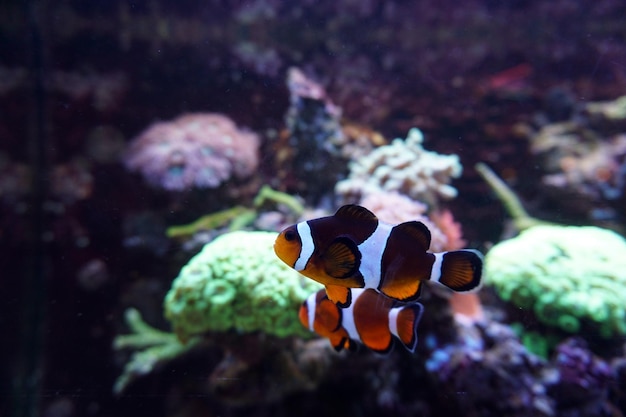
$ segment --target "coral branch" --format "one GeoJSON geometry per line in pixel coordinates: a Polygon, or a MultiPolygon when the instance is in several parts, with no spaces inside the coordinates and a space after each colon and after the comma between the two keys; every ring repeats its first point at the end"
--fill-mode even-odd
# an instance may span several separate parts
{"type": "Polygon", "coordinates": [[[255,198],[253,203],[255,207],[260,207],[268,200],[285,206],[291,210],[296,215],[300,216],[304,211],[304,207],[301,201],[297,198],[286,193],[275,190],[268,185],[264,185],[255,198]]]}
{"type": "Polygon", "coordinates": [[[237,230],[252,222],[256,214],[254,210],[248,209],[242,206],[235,206],[235,207],[206,215],[201,217],[197,220],[189,224],[169,227],[166,232],[166,235],[171,238],[183,237],[192,235],[201,230],[212,230],[223,226],[230,223],[230,230],[237,230]]]}
{"type": "Polygon", "coordinates": [[[485,163],[477,163],[475,168],[481,176],[488,184],[505,207],[509,215],[512,217],[515,228],[520,231],[524,230],[536,225],[548,223],[532,217],[526,212],[519,199],[503,180],[498,177],[485,163]]]}
{"type": "Polygon", "coordinates": [[[166,332],[156,329],[144,322],[139,312],[132,308],[125,311],[125,319],[132,333],[128,335],[121,335],[114,338],[113,346],[115,350],[129,349],[138,351],[133,353],[131,359],[125,366],[122,374],[116,379],[113,390],[115,394],[120,394],[135,380],[150,373],[157,368],[187,352],[198,345],[202,341],[200,337],[190,338],[185,344],[181,343],[175,334],[166,332]]]}

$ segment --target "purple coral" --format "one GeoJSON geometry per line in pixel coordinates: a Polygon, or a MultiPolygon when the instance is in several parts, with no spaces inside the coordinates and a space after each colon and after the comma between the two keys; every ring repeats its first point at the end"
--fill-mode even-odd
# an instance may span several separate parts
{"type": "Polygon", "coordinates": [[[238,129],[234,122],[224,115],[208,113],[184,114],[172,121],[155,123],[133,140],[124,156],[124,163],[129,170],[140,172],[149,183],[162,188],[179,191],[195,187],[200,188],[215,188],[232,177],[245,178],[255,170],[258,164],[259,137],[254,133],[238,129]]]}
{"type": "MultiPolygon", "coordinates": [[[[529,354],[510,329],[496,322],[457,324],[458,333],[456,342],[442,347],[435,348],[425,362],[426,368],[439,382],[439,388],[445,392],[458,393],[457,401],[465,416],[554,416],[554,402],[546,393],[541,376],[545,363],[539,358],[529,354]]],[[[437,346],[431,339],[428,344],[437,346]]]]}
{"type": "Polygon", "coordinates": [[[591,352],[582,339],[568,339],[557,346],[555,358],[548,361],[529,353],[509,327],[493,321],[469,324],[457,323],[457,338],[455,342],[440,346],[434,336],[428,334],[424,339],[429,353],[425,363],[427,371],[437,379],[441,391],[463,393],[457,399],[466,416],[549,416],[570,417],[622,415],[610,413],[614,408],[609,399],[610,387],[614,377],[608,363],[591,352]]]}
{"type": "Polygon", "coordinates": [[[582,339],[572,338],[565,341],[558,346],[554,363],[557,373],[548,386],[548,393],[557,400],[558,407],[563,410],[564,415],[575,415],[571,410],[578,410],[584,415],[608,415],[608,407],[606,403],[608,388],[611,378],[611,369],[608,363],[592,354],[582,339]]]}

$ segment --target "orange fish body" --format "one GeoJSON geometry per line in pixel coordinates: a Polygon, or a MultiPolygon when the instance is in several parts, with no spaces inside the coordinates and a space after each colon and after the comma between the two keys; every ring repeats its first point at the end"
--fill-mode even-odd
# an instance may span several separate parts
{"type": "Polygon", "coordinates": [[[395,302],[372,289],[350,289],[352,302],[350,307],[343,309],[328,299],[324,289],[310,295],[303,303],[299,312],[300,320],[304,326],[320,335],[329,339],[333,347],[338,351],[343,349],[356,350],[356,341],[379,353],[386,353],[393,347],[394,339],[398,339],[408,351],[414,352],[417,345],[417,327],[424,307],[419,303],[413,303],[396,307],[395,302]]]}
{"type": "Polygon", "coordinates": [[[277,256],[284,262],[304,275],[324,285],[329,299],[344,308],[351,304],[351,288],[373,289],[393,299],[405,302],[413,301],[419,298],[422,282],[428,280],[437,282],[457,292],[470,292],[480,289],[482,277],[483,258],[479,251],[468,249],[436,253],[428,252],[431,238],[430,231],[423,223],[415,221],[392,225],[379,221],[375,215],[364,207],[353,205],[347,205],[340,208],[334,215],[298,223],[283,230],[277,238],[274,247],[277,256]]]}

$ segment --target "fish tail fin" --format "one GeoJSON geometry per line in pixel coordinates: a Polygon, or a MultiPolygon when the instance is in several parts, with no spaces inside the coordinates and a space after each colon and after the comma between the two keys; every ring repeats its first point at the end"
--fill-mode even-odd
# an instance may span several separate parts
{"type": "Polygon", "coordinates": [[[416,348],[418,339],[417,332],[417,327],[421,318],[424,308],[421,303],[412,303],[404,306],[393,308],[390,312],[390,328],[392,333],[400,340],[407,350],[413,353],[416,348]],[[393,321],[394,317],[395,319],[395,327],[393,321]]]}
{"type": "Polygon", "coordinates": [[[471,249],[464,249],[462,250],[452,251],[436,254],[436,256],[441,257],[441,261],[440,272],[438,282],[451,289],[457,292],[471,292],[479,290],[482,284],[483,256],[479,251],[471,249]]]}

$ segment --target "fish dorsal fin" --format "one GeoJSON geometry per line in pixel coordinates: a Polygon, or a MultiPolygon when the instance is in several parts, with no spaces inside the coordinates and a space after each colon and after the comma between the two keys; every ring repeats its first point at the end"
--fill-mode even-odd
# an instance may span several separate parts
{"type": "Polygon", "coordinates": [[[431,241],[431,234],[428,228],[424,223],[417,221],[408,221],[395,226],[393,229],[398,231],[407,236],[421,249],[426,252],[429,249],[431,241]]]}
{"type": "Polygon", "coordinates": [[[344,349],[351,351],[356,351],[355,343],[349,339],[346,335],[338,332],[334,334],[329,338],[332,346],[338,352],[344,349]]]}
{"type": "Polygon", "coordinates": [[[338,209],[334,216],[340,219],[342,219],[354,221],[354,220],[370,222],[377,222],[378,220],[375,214],[366,208],[358,205],[344,205],[338,209]]]}
{"type": "Polygon", "coordinates": [[[439,279],[440,283],[457,292],[471,292],[480,289],[482,282],[483,256],[480,252],[470,249],[463,249],[465,250],[452,251],[444,253],[441,265],[441,275],[439,279]]]}
{"type": "Polygon", "coordinates": [[[329,300],[336,304],[338,307],[343,308],[349,307],[352,301],[351,293],[350,289],[342,286],[336,285],[326,285],[326,292],[329,300]]]}
{"type": "Polygon", "coordinates": [[[355,243],[347,237],[338,237],[330,244],[322,256],[325,272],[333,278],[346,278],[355,274],[359,268],[361,255],[355,243]]]}

